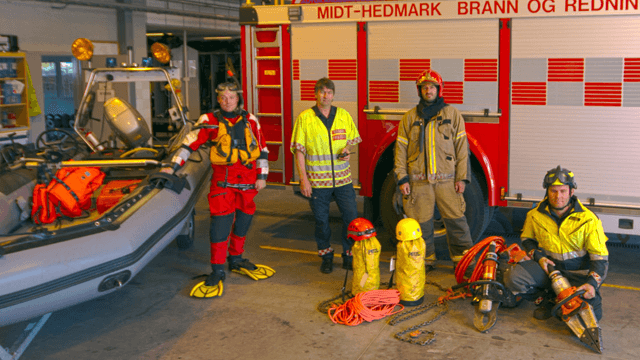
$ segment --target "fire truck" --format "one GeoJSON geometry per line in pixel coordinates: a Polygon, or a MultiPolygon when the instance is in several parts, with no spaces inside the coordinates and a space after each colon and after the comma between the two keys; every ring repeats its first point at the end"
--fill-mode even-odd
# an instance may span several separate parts
{"type": "Polygon", "coordinates": [[[243,6],[240,11],[243,89],[248,111],[257,115],[268,141],[270,168],[269,182],[290,185],[298,184],[294,158],[290,151],[291,131],[297,115],[315,104],[314,85],[319,78],[328,77],[336,83],[334,105],[344,108],[352,115],[363,140],[350,160],[355,184],[365,201],[365,216],[373,220],[379,216],[387,229],[393,229],[401,216],[394,205],[393,149],[401,116],[419,102],[415,81],[420,72],[433,68],[444,77],[444,101],[463,112],[469,144],[471,177],[464,195],[467,203],[466,215],[475,241],[481,236],[497,207],[532,208],[545,197],[542,180],[546,171],[559,165],[576,173],[578,198],[601,218],[606,232],[628,235],[640,235],[640,35],[640,11],[638,0],[546,0],[360,1],[296,0],[290,5],[243,6]]]}

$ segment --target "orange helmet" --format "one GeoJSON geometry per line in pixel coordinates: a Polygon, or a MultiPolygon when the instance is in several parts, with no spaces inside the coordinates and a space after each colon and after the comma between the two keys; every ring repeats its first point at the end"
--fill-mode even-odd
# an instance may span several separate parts
{"type": "Polygon", "coordinates": [[[421,91],[420,87],[425,84],[429,82],[436,84],[439,88],[438,96],[441,97],[443,96],[443,80],[440,74],[436,71],[429,69],[431,70],[426,70],[422,72],[416,80],[416,84],[418,91],[419,96],[421,97],[421,91]]]}
{"type": "Polygon", "coordinates": [[[377,234],[375,229],[371,222],[364,218],[356,218],[349,224],[347,237],[355,241],[360,241],[376,236],[377,234]]]}

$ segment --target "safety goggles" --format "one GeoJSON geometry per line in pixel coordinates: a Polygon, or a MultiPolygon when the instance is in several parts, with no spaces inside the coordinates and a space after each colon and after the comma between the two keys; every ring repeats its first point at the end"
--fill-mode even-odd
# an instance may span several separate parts
{"type": "Polygon", "coordinates": [[[370,235],[376,232],[375,228],[371,228],[360,232],[350,231],[347,232],[352,235],[359,236],[370,235]]]}
{"type": "Polygon", "coordinates": [[[227,82],[223,82],[225,83],[221,83],[217,86],[216,91],[218,94],[222,93],[226,90],[230,90],[229,91],[238,93],[240,91],[238,87],[235,83],[227,82]]]}
{"type": "Polygon", "coordinates": [[[554,185],[563,185],[572,183],[573,177],[573,173],[569,172],[561,171],[560,172],[556,172],[548,174],[547,174],[545,183],[547,184],[554,185]]]}

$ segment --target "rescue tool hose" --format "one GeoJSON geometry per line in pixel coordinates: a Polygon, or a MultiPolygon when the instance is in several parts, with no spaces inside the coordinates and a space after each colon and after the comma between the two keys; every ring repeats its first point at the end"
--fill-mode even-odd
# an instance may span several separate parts
{"type": "Polygon", "coordinates": [[[475,245],[464,254],[463,257],[458,265],[455,269],[455,277],[458,284],[475,282],[482,279],[482,271],[483,267],[482,262],[489,250],[491,242],[495,242],[496,246],[496,254],[506,250],[505,242],[503,238],[498,236],[491,236],[484,239],[475,245]],[[465,277],[465,272],[475,258],[481,259],[476,264],[472,275],[467,280],[465,277]],[[481,256],[477,257],[478,253],[481,256]]]}
{"type": "Polygon", "coordinates": [[[400,291],[393,289],[389,290],[372,290],[356,294],[355,296],[341,305],[334,304],[329,308],[328,313],[330,318],[334,323],[352,326],[358,325],[365,321],[370,322],[395,314],[403,310],[404,306],[399,304],[400,298],[400,291]],[[394,311],[396,306],[400,306],[400,310],[394,311]]]}

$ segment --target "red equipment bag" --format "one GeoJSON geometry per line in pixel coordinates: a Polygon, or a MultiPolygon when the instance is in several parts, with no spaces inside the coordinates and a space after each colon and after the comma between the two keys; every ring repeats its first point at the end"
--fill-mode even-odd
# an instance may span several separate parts
{"type": "Polygon", "coordinates": [[[105,175],[99,168],[84,167],[82,168],[63,168],[58,171],[45,189],[43,184],[38,184],[34,189],[32,216],[33,220],[37,223],[45,224],[53,222],[56,218],[62,215],[69,217],[76,217],[81,215],[83,210],[88,210],[91,206],[91,197],[94,191],[102,185],[105,175]]]}
{"type": "Polygon", "coordinates": [[[110,209],[119,202],[122,197],[135,189],[141,180],[139,179],[135,179],[131,180],[114,180],[107,183],[102,189],[96,201],[96,207],[99,214],[103,213],[110,209]]]}

